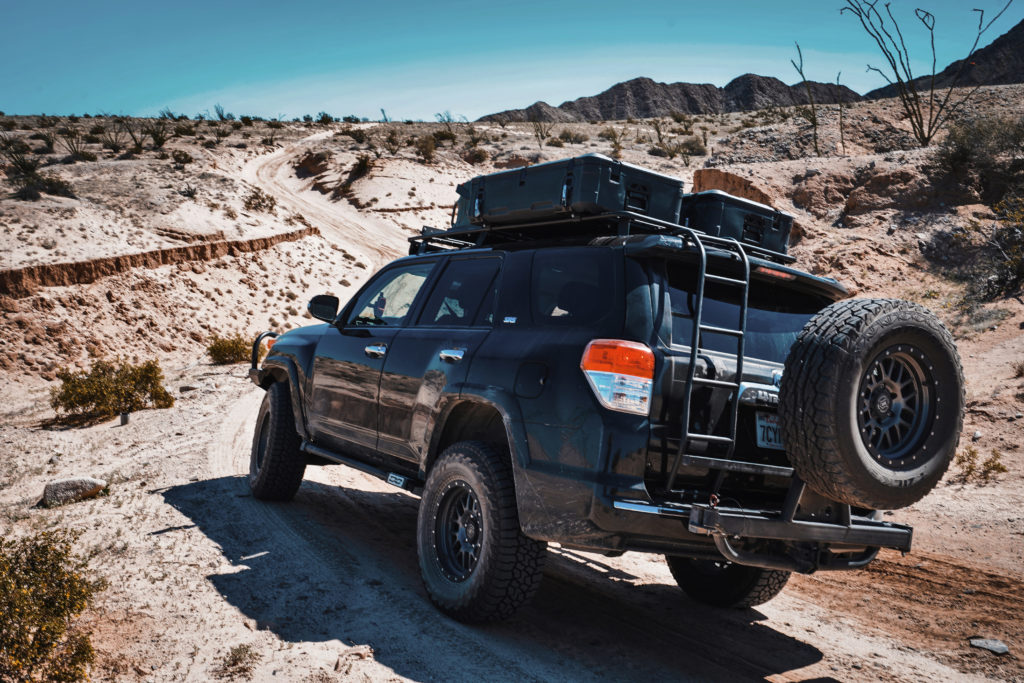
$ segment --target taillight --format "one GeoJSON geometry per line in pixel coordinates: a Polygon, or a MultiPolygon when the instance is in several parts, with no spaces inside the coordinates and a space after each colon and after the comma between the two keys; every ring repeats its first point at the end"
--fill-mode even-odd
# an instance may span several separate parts
{"type": "Polygon", "coordinates": [[[592,389],[602,405],[613,410],[644,415],[648,414],[652,392],[655,362],[654,355],[650,348],[642,343],[620,340],[598,339],[590,342],[583,353],[581,367],[592,389]]]}
{"type": "Polygon", "coordinates": [[[266,347],[268,354],[276,342],[276,338],[275,337],[271,337],[267,339],[266,343],[266,347]]]}
{"type": "Polygon", "coordinates": [[[793,280],[797,277],[794,274],[763,266],[758,266],[755,270],[755,272],[763,275],[779,279],[788,280],[793,280]]]}

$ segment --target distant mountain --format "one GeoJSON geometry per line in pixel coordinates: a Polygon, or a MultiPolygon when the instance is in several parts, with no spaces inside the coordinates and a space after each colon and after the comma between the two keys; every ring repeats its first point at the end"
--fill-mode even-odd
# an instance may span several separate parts
{"type": "MultiPolygon", "coordinates": [[[[987,46],[976,51],[965,66],[963,60],[956,60],[936,75],[935,86],[944,88],[953,83],[958,73],[963,69],[961,76],[956,82],[958,86],[985,85],[998,85],[1024,82],[1024,20],[987,46]]],[[[890,85],[871,91],[865,95],[865,99],[876,99],[896,96],[898,91],[896,86],[890,85]]],[[[930,74],[914,79],[914,86],[919,91],[930,88],[930,74]]]]}
{"type": "MultiPolygon", "coordinates": [[[[617,84],[596,96],[582,97],[554,107],[544,102],[538,102],[525,109],[509,110],[481,117],[480,121],[492,121],[502,117],[510,121],[537,120],[559,122],[598,120],[616,120],[668,116],[675,112],[690,114],[718,113],[761,109],[770,106],[788,106],[807,103],[805,86],[802,82],[791,86],[775,78],[746,74],[733,80],[723,88],[708,84],[677,83],[665,84],[642,77],[617,84]]],[[[833,103],[837,101],[836,85],[810,82],[812,93],[817,103],[833,103]]],[[[840,86],[839,91],[844,102],[860,101],[861,96],[845,86],[840,86]]]]}

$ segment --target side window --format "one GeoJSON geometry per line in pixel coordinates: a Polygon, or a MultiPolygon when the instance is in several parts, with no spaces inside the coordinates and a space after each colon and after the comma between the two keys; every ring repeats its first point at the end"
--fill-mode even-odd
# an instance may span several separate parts
{"type": "Polygon", "coordinates": [[[493,300],[491,296],[494,282],[500,266],[500,258],[479,258],[477,259],[459,259],[450,261],[437,283],[419,319],[419,325],[430,326],[468,326],[474,324],[489,324],[488,313],[493,314],[493,300]],[[480,304],[489,300],[491,311],[485,312],[480,304]]]}
{"type": "Polygon", "coordinates": [[[377,278],[359,297],[346,323],[349,326],[400,326],[434,266],[434,262],[422,262],[388,271],[377,278]]]}
{"type": "Polygon", "coordinates": [[[531,293],[534,320],[539,323],[573,325],[588,324],[599,319],[608,311],[612,301],[612,254],[610,250],[598,248],[576,248],[539,251],[534,256],[531,293]]]}

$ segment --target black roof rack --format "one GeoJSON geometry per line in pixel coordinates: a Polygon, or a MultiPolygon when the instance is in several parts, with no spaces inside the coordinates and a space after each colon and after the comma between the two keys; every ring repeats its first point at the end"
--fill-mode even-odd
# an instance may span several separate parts
{"type": "MultiPolygon", "coordinates": [[[[664,221],[630,211],[617,211],[585,216],[577,216],[547,221],[501,225],[473,225],[445,230],[423,227],[421,235],[408,238],[410,243],[409,254],[415,254],[513,244],[525,246],[529,243],[558,241],[577,242],[581,239],[611,236],[624,236],[648,234],[677,236],[699,241],[710,246],[723,246],[735,244],[735,240],[704,233],[695,228],[664,221]],[[558,228],[557,230],[544,232],[545,228],[558,228]]],[[[795,262],[795,257],[745,243],[741,246],[750,255],[778,263],[787,264],[795,262]]]]}

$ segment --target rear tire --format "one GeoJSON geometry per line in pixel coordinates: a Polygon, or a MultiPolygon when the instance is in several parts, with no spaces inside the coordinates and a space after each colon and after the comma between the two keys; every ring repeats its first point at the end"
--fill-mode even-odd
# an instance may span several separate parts
{"type": "Polygon", "coordinates": [[[700,560],[666,555],[666,561],[675,580],[684,593],[696,602],[717,607],[746,608],[762,604],[774,598],[782,591],[790,576],[790,572],[765,569],[732,563],[726,561],[700,560]]]}
{"type": "Polygon", "coordinates": [[[481,442],[459,442],[445,450],[431,470],[424,488],[417,520],[417,547],[423,583],[432,602],[449,616],[464,622],[481,622],[508,618],[533,597],[541,581],[546,544],[523,536],[519,523],[512,472],[507,455],[481,442]]]}
{"type": "Polygon", "coordinates": [[[951,335],[937,318],[923,307],[901,300],[877,299],[839,301],[822,310],[806,324],[789,352],[780,388],[779,414],[786,451],[797,474],[816,492],[833,500],[873,510],[902,508],[915,503],[933,489],[947,469],[958,445],[964,410],[964,381],[959,357],[951,335]]]}
{"type": "Polygon", "coordinates": [[[275,382],[268,388],[258,414],[250,461],[249,484],[255,498],[273,501],[287,501],[292,499],[301,484],[306,464],[304,456],[300,450],[301,440],[296,430],[289,389],[286,383],[275,382]]]}

